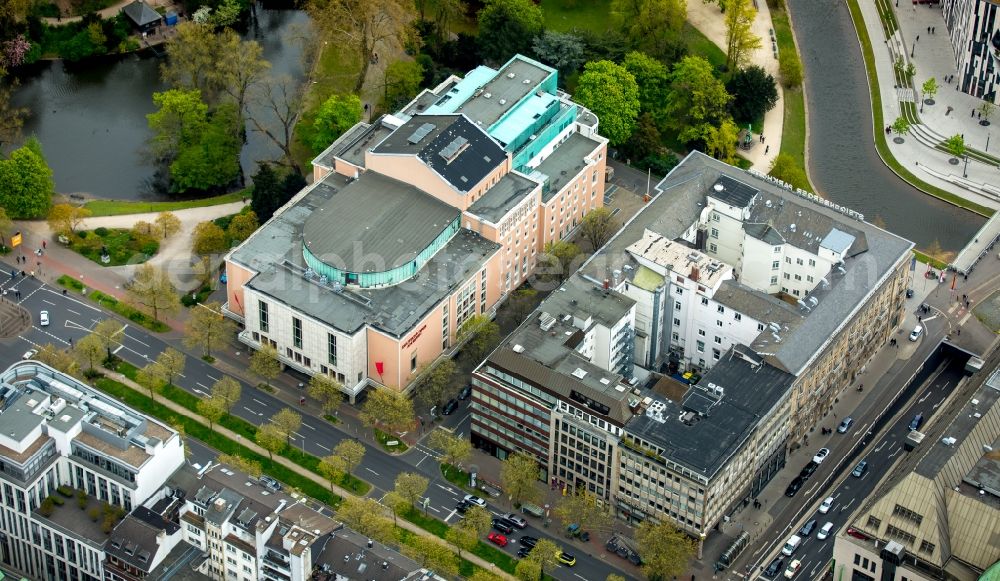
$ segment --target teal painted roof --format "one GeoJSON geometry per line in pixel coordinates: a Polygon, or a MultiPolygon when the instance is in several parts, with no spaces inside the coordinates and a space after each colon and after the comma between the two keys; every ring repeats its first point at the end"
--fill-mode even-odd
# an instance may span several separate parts
{"type": "Polygon", "coordinates": [[[474,95],[476,90],[486,84],[497,75],[497,71],[489,67],[481,65],[470,72],[444,95],[422,113],[430,115],[449,114],[454,112],[474,95]]]}
{"type": "Polygon", "coordinates": [[[531,95],[511,111],[488,132],[505,146],[511,143],[528,127],[532,125],[537,117],[542,115],[552,103],[558,101],[557,96],[547,93],[531,95]]]}

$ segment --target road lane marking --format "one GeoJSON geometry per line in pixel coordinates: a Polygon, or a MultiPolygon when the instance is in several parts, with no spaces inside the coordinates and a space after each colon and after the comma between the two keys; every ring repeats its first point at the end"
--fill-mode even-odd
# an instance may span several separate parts
{"type": "Polygon", "coordinates": [[[130,339],[148,348],[152,347],[148,344],[136,338],[126,334],[125,336],[130,339]]]}
{"type": "Polygon", "coordinates": [[[453,509],[452,510],[443,520],[447,523],[450,519],[451,518],[457,514],[457,510],[453,509]]]}
{"type": "Polygon", "coordinates": [[[319,443],[316,443],[314,442],[317,446],[322,448],[328,451],[331,451],[331,449],[319,443]]]}
{"type": "Polygon", "coordinates": [[[303,427],[313,430],[317,430],[314,427],[308,424],[302,423],[303,427]]]}
{"type": "Polygon", "coordinates": [[[207,393],[201,390],[195,388],[191,391],[193,391],[196,393],[203,395],[208,395],[207,393]]]}
{"type": "Polygon", "coordinates": [[[588,579],[576,573],[574,573],[574,576],[585,581],[589,581],[588,579]]]}
{"type": "Polygon", "coordinates": [[[116,349],[111,352],[114,354],[116,354],[124,348],[124,345],[119,345],[116,349]]]}
{"type": "Polygon", "coordinates": [[[82,316],[82,314],[78,312],[68,308],[66,310],[69,312],[74,314],[78,316],[82,316]]]}
{"type": "Polygon", "coordinates": [[[196,381],[196,384],[207,390],[210,389],[209,387],[201,383],[196,381]]]}
{"type": "Polygon", "coordinates": [[[260,416],[262,416],[265,414],[257,412],[245,406],[243,406],[244,408],[245,409],[253,414],[260,416]]]}
{"type": "Polygon", "coordinates": [[[220,379],[221,378],[214,377],[206,373],[206,376],[213,380],[214,381],[219,381],[220,379]]]}
{"type": "Polygon", "coordinates": [[[42,302],[50,305],[55,306],[55,303],[52,302],[45,299],[42,299],[42,302]]]}
{"type": "Polygon", "coordinates": [[[458,492],[457,494],[452,488],[445,486],[436,483],[436,486],[443,490],[447,491],[453,495],[458,496],[458,492]]]}
{"type": "Polygon", "coordinates": [[[944,397],[936,404],[933,407],[935,410],[943,404],[946,399],[946,397],[944,397]]]}
{"type": "Polygon", "coordinates": [[[305,441],[305,437],[299,433],[293,431],[292,433],[296,436],[305,441]]]}
{"type": "Polygon", "coordinates": [[[439,513],[441,512],[439,509],[431,505],[427,505],[429,509],[439,513]]]}
{"type": "Polygon", "coordinates": [[[370,468],[366,467],[365,468],[366,470],[370,472],[376,476],[380,476],[379,474],[370,468]]]}
{"type": "Polygon", "coordinates": [[[419,467],[419,465],[428,457],[425,453],[425,455],[421,457],[421,459],[414,465],[418,467],[419,467]]]}
{"type": "Polygon", "coordinates": [[[852,498],[846,505],[842,505],[840,510],[843,511],[847,509],[853,504],[856,499],[857,498],[852,498]]]}
{"type": "Polygon", "coordinates": [[[256,398],[252,398],[255,402],[265,407],[267,407],[267,404],[256,398]]]}

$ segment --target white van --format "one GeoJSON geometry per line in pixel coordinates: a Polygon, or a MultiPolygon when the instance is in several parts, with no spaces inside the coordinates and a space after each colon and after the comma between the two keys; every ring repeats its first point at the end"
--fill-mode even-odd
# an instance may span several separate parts
{"type": "Polygon", "coordinates": [[[909,341],[914,342],[918,340],[922,334],[924,329],[921,325],[917,325],[914,329],[909,336],[909,341]]]}
{"type": "Polygon", "coordinates": [[[832,533],[834,526],[833,522],[827,522],[820,530],[817,534],[817,540],[824,540],[829,537],[832,533]]]}
{"type": "Polygon", "coordinates": [[[797,549],[801,543],[801,538],[796,535],[792,535],[788,540],[782,549],[781,553],[787,556],[791,556],[797,549]]]}

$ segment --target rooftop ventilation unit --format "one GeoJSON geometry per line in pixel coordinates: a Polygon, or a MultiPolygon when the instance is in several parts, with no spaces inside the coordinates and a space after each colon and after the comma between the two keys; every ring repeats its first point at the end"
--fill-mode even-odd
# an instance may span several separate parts
{"type": "Polygon", "coordinates": [[[484,93],[483,96],[484,98],[489,99],[492,97],[492,94],[488,92],[486,93],[484,93]]]}
{"type": "Polygon", "coordinates": [[[531,84],[531,80],[529,79],[525,79],[521,82],[526,85],[527,85],[531,84]]]}
{"type": "Polygon", "coordinates": [[[449,164],[457,158],[461,152],[465,150],[469,143],[468,139],[460,136],[451,141],[445,148],[440,151],[440,156],[449,164]]]}
{"type": "Polygon", "coordinates": [[[507,78],[512,79],[516,77],[515,73],[511,72],[507,74],[507,78]]]}
{"type": "Polygon", "coordinates": [[[816,307],[817,306],[819,302],[817,298],[813,296],[810,296],[807,300],[812,307],[816,307]]]}
{"type": "Polygon", "coordinates": [[[772,201],[769,199],[765,201],[765,205],[767,208],[771,208],[772,206],[772,201]]]}
{"type": "Polygon", "coordinates": [[[796,224],[793,223],[789,225],[789,228],[791,232],[796,232],[796,224]]]}
{"type": "Polygon", "coordinates": [[[413,132],[409,137],[407,141],[411,144],[417,144],[436,128],[435,124],[428,123],[424,123],[413,132]]]}
{"type": "Polygon", "coordinates": [[[552,315],[548,313],[543,312],[540,316],[540,328],[544,331],[549,331],[556,322],[556,318],[552,315]]]}
{"type": "Polygon", "coordinates": [[[498,104],[502,106],[507,104],[505,103],[507,103],[506,99],[499,99],[498,104]]]}
{"type": "Polygon", "coordinates": [[[714,191],[717,192],[722,192],[724,191],[724,187],[722,184],[718,183],[713,186],[714,191]]]}
{"type": "Polygon", "coordinates": [[[576,368],[572,373],[571,375],[579,379],[584,379],[587,374],[587,372],[581,368],[576,368]]]}
{"type": "Polygon", "coordinates": [[[523,346],[519,344],[515,344],[512,349],[515,353],[523,353],[525,350],[523,346]]]}

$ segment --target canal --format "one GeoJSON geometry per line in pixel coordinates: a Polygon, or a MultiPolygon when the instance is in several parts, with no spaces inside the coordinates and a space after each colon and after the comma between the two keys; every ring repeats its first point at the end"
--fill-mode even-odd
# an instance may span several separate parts
{"type": "Polygon", "coordinates": [[[865,67],[858,40],[846,2],[830,0],[786,0],[791,15],[807,81],[809,175],[813,184],[824,197],[863,213],[868,221],[882,221],[888,230],[914,241],[919,248],[926,248],[937,242],[944,251],[959,251],[984,223],[985,218],[938,200],[909,185],[885,166],[874,147],[870,95],[865,67]]]}
{"type": "MultiPolygon", "coordinates": [[[[42,144],[49,164],[53,169],[57,192],[81,193],[98,198],[132,200],[167,200],[169,195],[154,190],[152,183],[156,168],[143,155],[149,134],[146,115],[154,110],[152,93],[166,89],[160,78],[159,67],[166,60],[147,53],[69,65],[60,61],[47,61],[36,65],[23,77],[13,102],[32,111],[25,123],[24,134],[37,136],[42,144]]],[[[242,36],[262,43],[263,57],[271,63],[270,74],[276,76],[287,75],[301,82],[304,75],[300,43],[295,40],[309,19],[303,11],[258,9],[258,18],[242,36]]],[[[251,130],[248,122],[247,142],[241,153],[241,163],[247,177],[253,174],[257,161],[279,159],[280,151],[266,136],[251,130]]],[[[258,112],[251,103],[250,114],[258,112]]]]}

